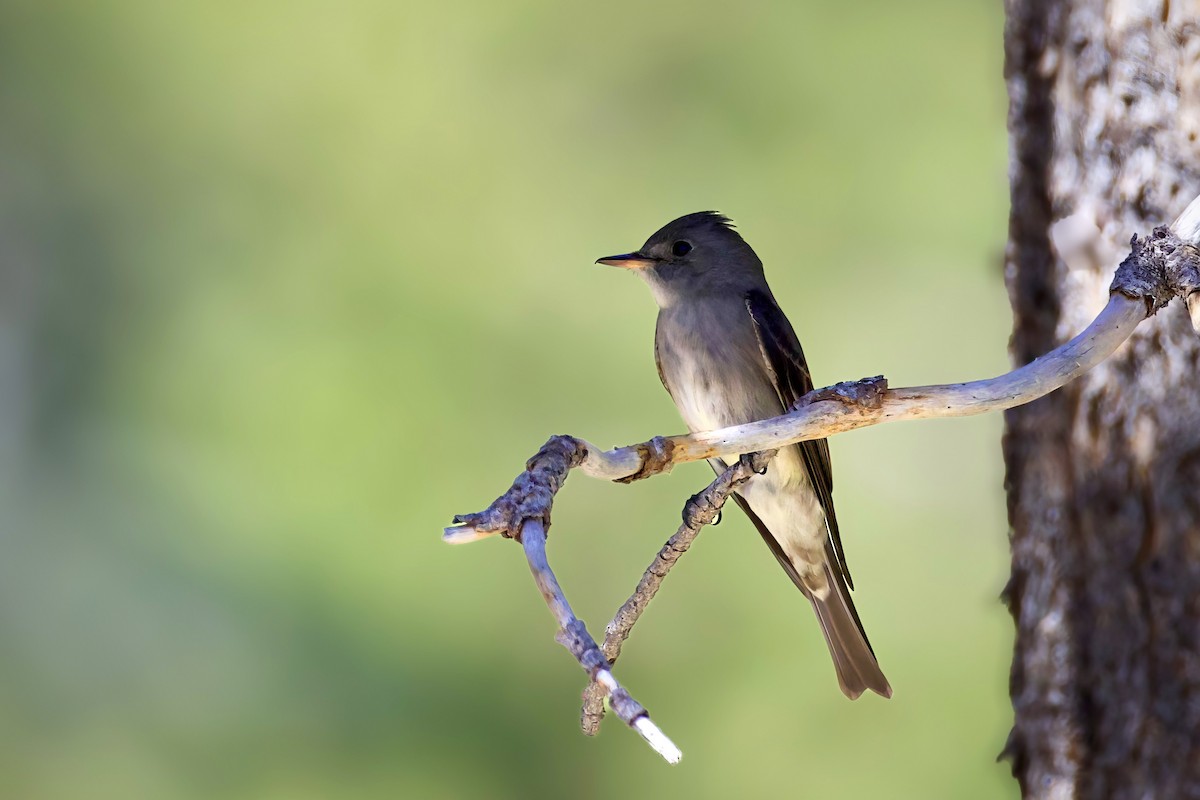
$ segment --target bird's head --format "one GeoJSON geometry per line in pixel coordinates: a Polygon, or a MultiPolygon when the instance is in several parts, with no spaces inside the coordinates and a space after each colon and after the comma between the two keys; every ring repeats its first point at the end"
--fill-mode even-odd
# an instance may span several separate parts
{"type": "Polygon", "coordinates": [[[740,295],[751,289],[765,286],[761,261],[750,247],[734,229],[730,220],[717,212],[705,211],[689,214],[672,221],[650,236],[643,246],[634,252],[597,259],[597,263],[636,270],[649,284],[661,308],[699,296],[735,292],[740,295]]]}

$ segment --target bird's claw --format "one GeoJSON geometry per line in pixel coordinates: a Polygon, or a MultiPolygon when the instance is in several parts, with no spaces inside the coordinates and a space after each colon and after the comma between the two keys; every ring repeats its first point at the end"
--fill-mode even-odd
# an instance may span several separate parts
{"type": "Polygon", "coordinates": [[[713,500],[706,495],[707,490],[692,495],[684,505],[681,516],[684,525],[690,527],[709,525],[715,526],[721,523],[722,517],[722,508],[714,508],[713,500]]]}
{"type": "Polygon", "coordinates": [[[699,492],[690,496],[684,505],[681,514],[683,524],[688,526],[692,525],[694,520],[702,513],[702,506],[704,502],[703,493],[699,492]]]}

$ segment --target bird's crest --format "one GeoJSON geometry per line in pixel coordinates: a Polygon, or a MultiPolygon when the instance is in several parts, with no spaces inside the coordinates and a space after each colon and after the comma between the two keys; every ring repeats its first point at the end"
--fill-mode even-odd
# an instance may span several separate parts
{"type": "Polygon", "coordinates": [[[684,217],[680,220],[681,222],[685,220],[689,223],[699,223],[705,221],[716,226],[731,231],[735,231],[736,226],[730,218],[721,213],[714,210],[695,212],[684,217]]]}

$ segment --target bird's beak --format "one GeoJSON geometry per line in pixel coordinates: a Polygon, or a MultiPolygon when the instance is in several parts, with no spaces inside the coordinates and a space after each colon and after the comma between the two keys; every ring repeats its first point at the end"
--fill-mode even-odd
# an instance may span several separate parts
{"type": "Polygon", "coordinates": [[[653,266],[659,260],[638,252],[631,253],[611,256],[598,259],[595,263],[631,269],[642,269],[653,266]]]}

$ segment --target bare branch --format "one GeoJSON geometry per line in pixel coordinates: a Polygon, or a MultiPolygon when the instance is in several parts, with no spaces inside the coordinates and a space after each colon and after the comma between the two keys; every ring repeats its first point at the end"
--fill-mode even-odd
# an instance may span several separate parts
{"type": "MultiPolygon", "coordinates": [[[[743,455],[703,490],[689,499],[684,508],[682,525],[666,543],[648,567],[634,592],[621,607],[607,626],[602,651],[611,664],[615,662],[632,629],[659,589],[667,574],[690,546],[703,527],[718,522],[724,505],[732,493],[756,474],[764,474],[778,450],[770,450],[743,455]]],[[[881,376],[841,384],[811,392],[800,399],[796,405],[802,407],[818,401],[831,399],[868,408],[878,408],[886,391],[887,381],[881,376]]],[[[592,681],[584,690],[581,714],[581,728],[586,735],[596,735],[604,715],[605,686],[592,681]]]]}
{"type": "MultiPolygon", "coordinates": [[[[824,438],[855,429],[892,421],[969,416],[1010,408],[1042,397],[1095,366],[1117,349],[1147,315],[1146,301],[1117,292],[1093,323],[1074,339],[1031,363],[995,378],[965,383],[886,390],[878,407],[868,408],[826,396],[779,417],[711,431],[657,438],[649,442],[603,451],[581,440],[580,445],[585,454],[577,466],[592,477],[619,480],[642,472],[646,452],[669,453],[670,465],[716,457],[736,457],[743,453],[775,449],[801,441],[824,438]]],[[[501,528],[468,524],[466,528],[446,528],[445,540],[457,544],[501,532],[501,528]]]]}
{"type": "Polygon", "coordinates": [[[521,541],[538,586],[561,628],[557,640],[570,650],[592,679],[585,695],[582,726],[592,734],[602,717],[601,700],[606,690],[615,713],[673,764],[682,755],[649,719],[645,711],[613,677],[610,663],[668,572],[705,524],[710,523],[735,487],[749,478],[755,464],[767,462],[778,448],[888,421],[967,416],[1010,408],[1044,396],[1100,363],[1126,341],[1138,324],[1176,296],[1185,301],[1194,325],[1200,332],[1200,196],[1171,226],[1157,229],[1146,239],[1133,238],[1131,253],[1116,272],[1108,304],[1082,334],[1029,364],[995,378],[965,383],[889,390],[881,378],[842,384],[808,393],[791,412],[772,419],[712,431],[653,439],[640,444],[604,451],[572,436],[553,436],[531,460],[507,492],[482,512],[458,516],[443,535],[446,542],[463,543],[498,534],[521,541]],[[717,457],[728,458],[752,453],[727,470],[685,508],[684,523],[651,564],[638,587],[609,626],[602,652],[572,611],[546,559],[545,544],[553,499],[571,469],[578,467],[591,476],[625,482],[667,471],[675,464],[717,457]]]}
{"type": "MultiPolygon", "coordinates": [[[[683,523],[674,535],[670,537],[648,567],[634,592],[622,606],[607,627],[602,653],[613,664],[620,654],[623,643],[676,562],[689,548],[701,529],[717,520],[725,503],[736,488],[756,474],[762,474],[777,451],[744,455],[686,504],[683,513],[683,523]]],[[[596,735],[604,715],[604,698],[609,690],[600,682],[590,682],[584,691],[580,726],[586,735],[596,735]]]]}
{"type": "Polygon", "coordinates": [[[1136,326],[1172,296],[1183,296],[1191,313],[1200,303],[1195,294],[1200,291],[1200,255],[1195,247],[1200,240],[1200,198],[1196,198],[1171,228],[1159,228],[1149,237],[1135,241],[1112,286],[1110,300],[1091,325],[1067,343],[1024,366],[998,377],[964,383],[887,390],[878,409],[840,402],[815,402],[779,417],[711,431],[665,437],[605,451],[583,441],[586,453],[578,468],[593,477],[613,480],[630,479],[668,470],[675,464],[773,449],[801,441],[824,438],[855,429],[892,421],[970,416],[1012,408],[1046,395],[1087,371],[1108,357],[1129,337],[1136,326]]]}
{"type": "Polygon", "coordinates": [[[521,527],[518,537],[521,541],[536,583],[560,626],[556,639],[574,655],[593,682],[603,686],[610,695],[612,708],[620,719],[635,730],[669,763],[678,763],[682,756],[681,752],[650,719],[645,708],[632,697],[618,682],[612,673],[610,665],[588,632],[583,622],[576,618],[554,574],[549,566],[546,553],[546,531],[540,520],[529,519],[521,527]]]}
{"type": "MultiPolygon", "coordinates": [[[[867,409],[838,402],[818,401],[783,416],[707,432],[665,437],[670,444],[673,464],[777,448],[805,440],[820,439],[851,430],[892,421],[968,416],[1001,410],[1032,401],[1064,385],[1108,357],[1147,315],[1144,301],[1116,293],[1095,321],[1082,333],[1063,346],[1025,366],[996,378],[966,383],[887,390],[879,409],[867,409]]],[[[590,450],[579,467],[590,476],[609,478],[627,469],[631,461],[640,464],[636,446],[603,451],[590,450]]]]}
{"type": "Polygon", "coordinates": [[[508,491],[481,513],[455,516],[454,521],[464,527],[446,529],[446,541],[463,542],[494,534],[516,539],[521,542],[536,584],[560,627],[555,639],[569,650],[589,676],[590,682],[604,686],[610,697],[610,703],[618,717],[637,732],[668,762],[677,763],[682,756],[681,752],[649,718],[646,709],[623,688],[612,674],[610,664],[586,629],[585,624],[576,617],[549,564],[546,552],[546,541],[553,501],[571,469],[584,457],[586,450],[580,441],[569,436],[554,436],[549,439],[527,463],[526,470],[517,477],[508,491]],[[452,538],[452,532],[465,531],[461,537],[452,538]]]}

